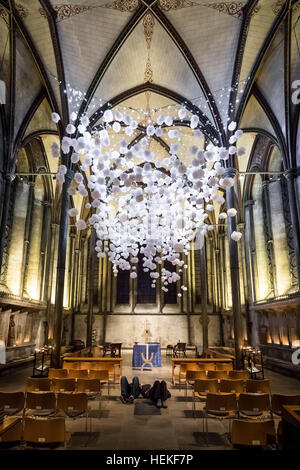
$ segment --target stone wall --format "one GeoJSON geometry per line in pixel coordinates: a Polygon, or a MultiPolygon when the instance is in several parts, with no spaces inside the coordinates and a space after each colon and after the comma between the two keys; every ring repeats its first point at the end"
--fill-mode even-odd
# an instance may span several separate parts
{"type": "MultiPolygon", "coordinates": [[[[163,348],[170,344],[174,344],[179,341],[188,343],[188,315],[167,314],[161,315],[157,314],[149,315],[128,315],[108,314],[106,317],[106,327],[105,342],[122,342],[124,347],[132,347],[135,342],[143,343],[147,341],[159,341],[163,348]]],[[[209,315],[209,345],[216,346],[220,344],[220,332],[219,317],[216,315],[209,315]]],[[[201,345],[202,343],[202,328],[199,315],[191,315],[190,318],[191,343],[201,345]]],[[[75,317],[75,332],[74,339],[79,339],[86,342],[86,315],[78,314],[75,317]]],[[[94,315],[93,329],[97,331],[96,340],[99,345],[103,340],[104,315],[94,315]]]]}

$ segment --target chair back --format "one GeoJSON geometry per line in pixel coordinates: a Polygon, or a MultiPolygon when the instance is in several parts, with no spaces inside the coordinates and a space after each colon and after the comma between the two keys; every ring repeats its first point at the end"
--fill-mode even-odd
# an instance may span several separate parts
{"type": "Polygon", "coordinates": [[[64,411],[67,414],[71,412],[71,413],[75,411],[78,412],[82,412],[86,411],[88,407],[87,396],[85,393],[76,393],[72,394],[66,393],[58,393],[57,396],[57,409],[64,411]]]}
{"type": "Polygon", "coordinates": [[[69,369],[68,378],[80,379],[81,378],[88,378],[88,370],[86,369],[69,369]]]}
{"type": "Polygon", "coordinates": [[[71,392],[75,391],[75,379],[73,378],[56,378],[52,379],[52,390],[56,392],[71,392]]]}
{"type": "Polygon", "coordinates": [[[100,383],[98,379],[78,379],[76,385],[76,391],[79,392],[87,393],[94,392],[100,392],[100,383]]]}
{"type": "Polygon", "coordinates": [[[198,369],[201,370],[207,371],[210,370],[214,371],[215,369],[215,364],[213,363],[198,363],[197,366],[198,364],[198,369]]]}
{"type": "Polygon", "coordinates": [[[255,394],[241,393],[238,400],[238,408],[240,412],[244,411],[253,412],[257,412],[270,411],[271,407],[270,406],[270,399],[269,394],[255,394]]]}
{"type": "Polygon", "coordinates": [[[218,391],[218,381],[215,379],[198,379],[196,380],[195,381],[194,388],[194,392],[203,393],[217,393],[218,391]]]}
{"type": "Polygon", "coordinates": [[[275,425],[274,420],[262,421],[256,421],[256,422],[244,420],[234,420],[232,427],[232,445],[251,446],[265,446],[268,444],[272,444],[276,442],[275,425]]]}
{"type": "Polygon", "coordinates": [[[206,409],[208,412],[211,411],[237,411],[237,404],[236,395],[234,394],[229,394],[223,395],[216,393],[209,393],[207,394],[206,403],[206,409]]]}
{"type": "Polygon", "coordinates": [[[187,370],[186,377],[186,381],[194,381],[200,379],[205,379],[207,378],[206,373],[205,371],[197,370],[187,370]]]}
{"type": "Polygon", "coordinates": [[[219,370],[226,371],[232,371],[233,369],[233,364],[231,363],[216,363],[215,368],[216,366],[216,371],[221,371],[219,370]]]}
{"type": "Polygon", "coordinates": [[[227,393],[232,393],[239,394],[244,392],[244,382],[243,380],[225,379],[221,379],[220,384],[220,392],[227,393]]]}
{"type": "Polygon", "coordinates": [[[228,378],[228,372],[225,370],[219,370],[211,371],[213,370],[208,370],[207,375],[208,378],[213,379],[218,379],[216,380],[224,379],[228,378]]]}
{"type": "Polygon", "coordinates": [[[89,375],[89,379],[94,379],[102,381],[108,381],[109,379],[109,374],[108,370],[90,370],[89,375]]]}
{"type": "Polygon", "coordinates": [[[81,369],[81,363],[82,362],[64,361],[63,366],[63,368],[68,370],[70,369],[74,369],[72,370],[77,369],[81,369]]]}
{"type": "Polygon", "coordinates": [[[254,380],[248,379],[246,382],[246,392],[249,393],[266,393],[270,394],[271,393],[270,386],[270,381],[266,379],[264,380],[254,380]]]}
{"type": "Polygon", "coordinates": [[[53,378],[66,378],[68,375],[68,370],[66,369],[59,369],[51,368],[49,369],[48,378],[52,379],[53,378]]]}
{"type": "Polygon", "coordinates": [[[0,392],[0,410],[3,406],[5,412],[9,412],[10,410],[16,412],[17,412],[23,409],[25,404],[25,397],[23,392],[0,392]]]}
{"type": "Polygon", "coordinates": [[[48,378],[35,378],[29,377],[28,376],[27,381],[26,391],[29,392],[46,391],[50,391],[50,379],[48,378]]]}
{"type": "Polygon", "coordinates": [[[43,444],[58,443],[64,443],[66,438],[65,425],[65,419],[61,417],[57,418],[51,418],[47,419],[41,418],[34,418],[26,417],[24,427],[24,441],[27,442],[43,444]]]}
{"type": "Polygon", "coordinates": [[[271,406],[272,412],[277,413],[275,414],[281,415],[282,411],[282,407],[285,405],[300,405],[300,394],[294,395],[273,394],[272,393],[271,402],[271,406]]]}
{"type": "Polygon", "coordinates": [[[39,410],[55,410],[56,408],[56,398],[54,393],[52,392],[43,392],[39,393],[33,392],[27,392],[26,397],[26,409],[39,410]]]}
{"type": "Polygon", "coordinates": [[[229,370],[228,375],[229,378],[232,379],[240,379],[245,381],[249,379],[249,372],[246,370],[229,370]]]}

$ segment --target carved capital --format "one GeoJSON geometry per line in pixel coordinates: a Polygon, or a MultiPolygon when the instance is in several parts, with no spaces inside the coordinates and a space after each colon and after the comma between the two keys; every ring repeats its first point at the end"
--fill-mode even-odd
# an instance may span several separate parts
{"type": "Polygon", "coordinates": [[[296,168],[291,168],[287,170],[284,173],[284,175],[287,180],[291,179],[295,179],[298,175],[297,174],[298,172],[296,168]]]}

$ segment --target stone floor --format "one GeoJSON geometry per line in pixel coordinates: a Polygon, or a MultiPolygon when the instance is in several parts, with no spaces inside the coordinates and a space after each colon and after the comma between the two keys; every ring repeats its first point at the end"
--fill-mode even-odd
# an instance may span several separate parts
{"type": "MultiPolygon", "coordinates": [[[[151,383],[156,379],[165,379],[173,397],[167,402],[169,408],[160,410],[160,414],[155,414],[158,410],[142,398],[135,400],[135,404],[122,404],[119,398],[120,392],[119,385],[111,385],[109,397],[106,386],[100,411],[98,400],[90,401],[91,412],[88,424],[91,428],[88,433],[85,432],[86,418],[79,418],[75,420],[67,419],[66,426],[71,435],[68,447],[72,449],[141,450],[156,449],[167,450],[231,449],[231,445],[226,436],[228,429],[228,421],[223,423],[216,420],[209,420],[209,434],[206,442],[202,429],[201,409],[203,405],[197,404],[197,415],[195,420],[192,411],[191,390],[185,397],[185,389],[173,386],[171,380],[171,360],[165,357],[163,352],[162,367],[149,372],[140,373],[131,369],[131,351],[124,351],[123,356],[124,360],[123,373],[130,379],[135,375],[139,376],[140,384],[151,383]]],[[[26,378],[32,374],[32,368],[25,368],[0,377],[0,391],[16,391],[25,390],[26,378]]],[[[300,393],[300,381],[266,370],[266,378],[270,378],[273,393],[300,393]]]]}

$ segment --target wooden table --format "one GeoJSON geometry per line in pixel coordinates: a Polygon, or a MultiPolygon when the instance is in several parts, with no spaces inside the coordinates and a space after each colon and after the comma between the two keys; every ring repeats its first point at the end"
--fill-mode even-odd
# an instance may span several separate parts
{"type": "Polygon", "coordinates": [[[282,411],[282,431],[283,437],[282,435],[283,440],[282,445],[284,450],[298,450],[300,441],[300,405],[284,405],[282,411]]]}
{"type": "Polygon", "coordinates": [[[67,356],[63,358],[63,369],[72,369],[72,366],[75,362],[76,364],[80,363],[80,369],[89,369],[90,364],[104,365],[103,369],[107,368],[110,374],[114,379],[115,384],[117,379],[117,383],[119,383],[122,372],[122,365],[123,357],[83,357],[67,356]],[[116,373],[116,367],[119,367],[119,371],[120,372],[116,373]]]}
{"type": "Polygon", "coordinates": [[[230,358],[172,358],[172,374],[173,384],[175,384],[175,370],[176,366],[183,364],[192,363],[202,364],[209,363],[215,363],[213,364],[222,363],[232,363],[232,359],[230,358]]]}
{"type": "Polygon", "coordinates": [[[4,421],[0,426],[0,443],[3,442],[10,442],[19,441],[21,440],[22,430],[22,422],[21,417],[5,416],[4,421]]]}

